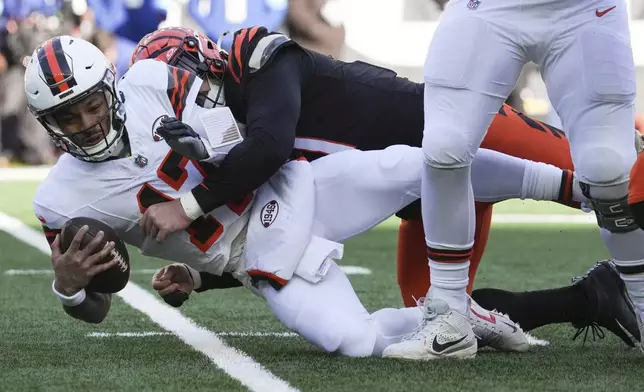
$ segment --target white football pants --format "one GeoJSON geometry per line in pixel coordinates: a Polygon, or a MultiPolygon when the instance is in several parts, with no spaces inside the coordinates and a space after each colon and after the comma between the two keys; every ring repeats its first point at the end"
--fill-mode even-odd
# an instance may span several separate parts
{"type": "MultiPolygon", "coordinates": [[[[313,162],[316,192],[316,220],[312,234],[339,242],[367,231],[419,197],[421,182],[421,164],[423,157],[421,149],[405,146],[393,146],[384,150],[367,152],[355,150],[333,154],[313,162]]],[[[328,273],[320,282],[314,285],[295,275],[279,292],[266,282],[259,282],[259,290],[278,319],[287,327],[293,330],[315,345],[328,352],[352,356],[380,355],[385,347],[398,341],[417,326],[421,317],[420,308],[383,309],[371,314],[364,308],[343,272],[333,262],[328,273]]],[[[524,160],[493,151],[481,149],[473,163],[475,194],[486,201],[492,201],[520,197],[550,199],[557,197],[562,176],[561,170],[549,165],[524,160]]]]}

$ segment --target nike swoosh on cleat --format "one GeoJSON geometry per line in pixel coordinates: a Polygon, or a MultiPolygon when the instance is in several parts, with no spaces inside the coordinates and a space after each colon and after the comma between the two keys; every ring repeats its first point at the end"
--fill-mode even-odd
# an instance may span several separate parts
{"type": "Polygon", "coordinates": [[[516,333],[518,329],[515,325],[508,323],[504,321],[501,322],[503,323],[511,328],[512,328],[514,334],[515,333],[516,333]]]}
{"type": "Polygon", "coordinates": [[[436,353],[440,353],[457,344],[464,340],[467,336],[463,336],[463,337],[457,340],[444,343],[444,344],[439,343],[437,339],[437,335],[435,337],[432,344],[432,348],[436,353]]]}

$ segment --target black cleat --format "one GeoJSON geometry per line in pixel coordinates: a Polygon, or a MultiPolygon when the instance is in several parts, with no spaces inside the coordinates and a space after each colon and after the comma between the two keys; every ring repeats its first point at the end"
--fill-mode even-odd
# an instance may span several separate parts
{"type": "Polygon", "coordinates": [[[636,317],[632,304],[628,297],[624,283],[610,260],[605,260],[598,263],[587,272],[585,276],[572,278],[573,283],[583,287],[590,300],[594,299],[595,309],[589,313],[595,315],[591,318],[574,322],[573,326],[578,329],[573,340],[582,335],[585,343],[589,330],[592,331],[593,339],[605,337],[601,327],[607,329],[619,337],[630,347],[634,347],[640,339],[640,334],[636,317]]]}

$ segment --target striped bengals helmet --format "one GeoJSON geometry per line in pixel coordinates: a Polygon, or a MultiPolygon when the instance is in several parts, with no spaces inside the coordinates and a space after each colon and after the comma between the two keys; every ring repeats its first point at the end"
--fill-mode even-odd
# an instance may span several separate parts
{"type": "Polygon", "coordinates": [[[224,105],[223,82],[227,64],[227,53],[205,35],[200,32],[184,27],[168,27],[151,32],[141,39],[134,51],[130,63],[130,67],[137,61],[148,59],[155,59],[166,63],[170,65],[193,73],[203,80],[208,80],[210,87],[208,92],[200,93],[196,101],[201,107],[211,108],[217,105],[224,105]]]}
{"type": "Polygon", "coordinates": [[[114,66],[97,47],[84,40],[69,36],[59,36],[46,41],[35,49],[31,57],[26,59],[25,86],[29,109],[45,128],[56,145],[64,151],[80,159],[88,161],[102,161],[117,154],[122,150],[125,118],[125,111],[116,89],[114,66]],[[106,102],[93,117],[101,117],[94,124],[70,131],[64,132],[57,119],[57,115],[90,97],[100,97],[100,91],[104,94],[106,102]]]}

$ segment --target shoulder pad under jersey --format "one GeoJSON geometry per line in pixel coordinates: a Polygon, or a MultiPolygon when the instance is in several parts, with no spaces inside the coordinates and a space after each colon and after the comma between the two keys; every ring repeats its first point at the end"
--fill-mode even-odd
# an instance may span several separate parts
{"type": "Polygon", "coordinates": [[[236,32],[231,49],[229,61],[229,66],[233,77],[237,83],[241,83],[241,81],[246,74],[252,74],[257,72],[268,64],[279,50],[284,47],[295,43],[291,39],[280,33],[270,32],[264,27],[245,28],[236,32]]]}

